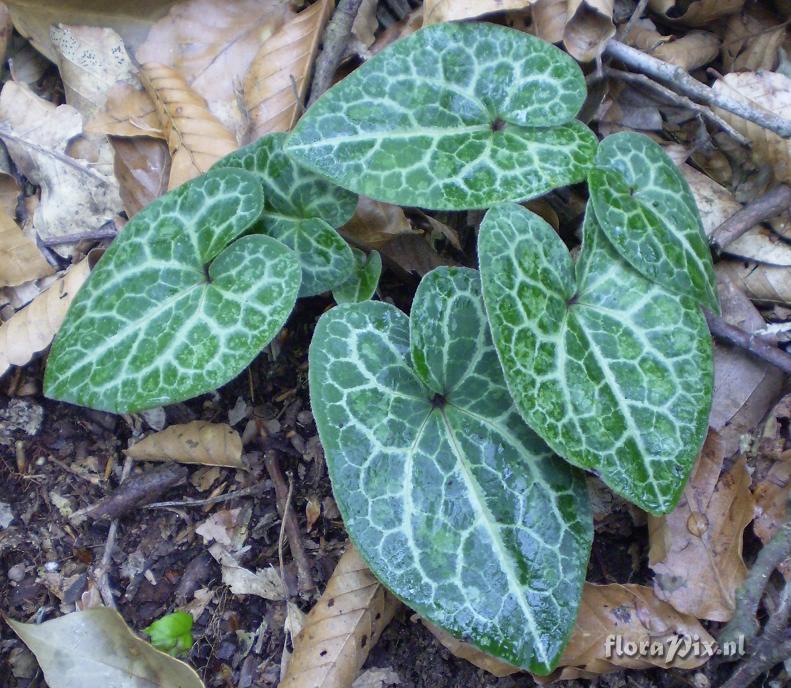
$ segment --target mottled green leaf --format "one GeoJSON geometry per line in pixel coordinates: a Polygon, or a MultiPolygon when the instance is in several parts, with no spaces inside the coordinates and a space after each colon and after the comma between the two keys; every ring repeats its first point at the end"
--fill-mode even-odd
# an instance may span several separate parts
{"type": "Polygon", "coordinates": [[[216,389],[242,371],[281,328],[294,305],[300,282],[300,269],[293,252],[271,237],[257,235],[240,237],[259,217],[263,207],[263,193],[257,177],[243,170],[215,170],[172,191],[136,215],[112,244],[77,295],[53,344],[45,377],[45,393],[52,398],[111,412],[128,412],[186,399],[216,389]]]}
{"type": "Polygon", "coordinates": [[[614,247],[641,274],[673,291],[690,296],[708,308],[720,312],[710,250],[695,201],[686,181],[675,164],[655,142],[640,134],[621,132],[607,137],[600,144],[589,177],[590,194],[596,218],[614,247]]]}
{"type": "Polygon", "coordinates": [[[584,179],[595,153],[596,139],[584,125],[573,120],[585,99],[585,81],[576,62],[557,48],[523,32],[486,23],[450,24],[428,26],[389,46],[323,95],[304,115],[286,143],[287,152],[308,167],[351,190],[388,203],[452,210],[487,207],[499,201],[527,199],[584,179]]]}
{"type": "Polygon", "coordinates": [[[355,268],[353,273],[347,281],[333,289],[333,296],[337,304],[361,302],[371,299],[376,291],[382,270],[382,261],[381,256],[377,251],[373,250],[367,255],[359,249],[353,249],[355,260],[355,268]]]}
{"type": "Polygon", "coordinates": [[[422,281],[414,300],[411,319],[392,305],[374,301],[337,306],[320,318],[309,353],[311,400],[336,499],[350,537],[377,577],[407,604],[434,623],[509,662],[545,675],[556,663],[574,623],[592,538],[591,514],[582,477],[554,455],[521,420],[508,393],[486,323],[477,271],[443,267],[430,272],[422,281]]]}
{"type": "Polygon", "coordinates": [[[598,226],[590,207],[586,215],[582,253],[575,267],[563,242],[545,221],[520,206],[506,203],[488,211],[479,234],[479,254],[484,298],[495,343],[510,391],[525,420],[556,452],[578,466],[595,471],[616,492],[655,515],[670,511],[677,501],[705,437],[713,384],[711,341],[703,315],[695,303],[645,279],[621,259],[598,226]]]}
{"type": "Polygon", "coordinates": [[[346,280],[354,269],[354,259],[350,248],[346,242],[335,230],[351,218],[356,208],[357,196],[299,165],[282,151],[286,134],[275,133],[266,135],[256,142],[238,150],[216,163],[215,168],[241,168],[256,174],[263,185],[265,200],[264,210],[256,229],[284,243],[296,253],[303,271],[300,296],[310,296],[327,291],[346,280]]]}

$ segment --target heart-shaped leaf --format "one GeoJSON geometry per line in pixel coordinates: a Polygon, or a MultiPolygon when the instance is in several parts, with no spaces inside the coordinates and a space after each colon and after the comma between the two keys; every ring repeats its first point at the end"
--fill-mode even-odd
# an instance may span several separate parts
{"type": "Polygon", "coordinates": [[[371,299],[376,291],[382,270],[382,261],[381,256],[375,249],[367,255],[359,249],[353,249],[355,260],[355,268],[353,273],[347,281],[333,289],[333,296],[337,304],[361,302],[371,299]]]}
{"type": "Polygon", "coordinates": [[[670,290],[690,296],[708,308],[720,312],[711,253],[694,198],[686,181],[675,164],[658,145],[646,136],[629,132],[621,132],[609,136],[600,143],[589,177],[590,194],[596,218],[615,249],[640,273],[670,290]]]}
{"type": "Polygon", "coordinates": [[[322,177],[300,166],[282,151],[286,134],[276,133],[266,135],[256,142],[234,152],[216,163],[215,168],[241,168],[257,174],[264,188],[265,206],[257,229],[283,243],[296,253],[303,270],[300,296],[311,296],[328,290],[348,279],[354,269],[354,258],[348,243],[334,230],[345,223],[353,216],[357,202],[356,195],[327,181],[322,177]]]}
{"type": "Polygon", "coordinates": [[[338,505],[349,534],[368,565],[384,584],[416,611],[450,632],[507,661],[541,674],[549,673],[562,650],[575,620],[592,537],[592,520],[582,477],[552,454],[521,420],[507,391],[485,319],[478,274],[470,269],[441,267],[425,276],[414,299],[411,319],[392,305],[373,301],[341,305],[324,314],[317,325],[309,352],[311,401],[338,505]]]}
{"type": "Polygon", "coordinates": [[[300,282],[300,268],[294,253],[273,238],[257,235],[236,239],[256,221],[263,210],[263,192],[257,177],[245,171],[229,169],[213,171],[176,189],[137,214],[109,248],[73,302],[52,348],[45,377],[45,393],[52,398],[116,413],[134,411],[186,399],[216,389],[242,371],[280,329],[294,306],[300,282]]]}
{"type": "Polygon", "coordinates": [[[487,207],[499,201],[527,199],[584,179],[595,153],[596,139],[582,123],[573,120],[585,99],[585,81],[576,62],[557,48],[523,32],[490,24],[434,24],[398,41],[368,61],[322,96],[304,115],[286,143],[287,152],[312,169],[351,190],[388,203],[452,210],[487,207]]]}
{"type": "Polygon", "coordinates": [[[670,511],[677,501],[705,437],[713,384],[711,341],[703,315],[695,303],[645,279],[621,259],[599,227],[589,206],[586,215],[582,253],[575,267],[563,242],[544,220],[519,205],[505,204],[490,209],[483,221],[478,239],[484,298],[495,343],[508,386],[524,419],[556,452],[578,466],[594,470],[616,492],[655,515],[670,511]]]}

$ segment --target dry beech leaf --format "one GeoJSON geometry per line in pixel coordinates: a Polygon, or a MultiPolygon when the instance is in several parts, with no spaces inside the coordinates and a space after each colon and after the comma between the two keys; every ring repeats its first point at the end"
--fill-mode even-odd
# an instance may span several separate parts
{"type": "Polygon", "coordinates": [[[16,313],[0,326],[0,375],[4,374],[11,365],[20,366],[29,362],[34,354],[41,351],[49,345],[63,322],[68,307],[79,289],[87,278],[92,268],[101,255],[101,251],[94,250],[80,262],[72,266],[64,276],[58,279],[44,292],[24,308],[16,313]]]}
{"type": "Polygon", "coordinates": [[[203,688],[203,684],[195,671],[186,664],[156,649],[149,643],[137,637],[129,628],[116,610],[99,607],[69,614],[38,624],[29,624],[8,620],[10,626],[35,655],[50,688],[135,688],[143,685],[155,688],[203,688]]]}
{"type": "Polygon", "coordinates": [[[9,215],[15,215],[17,206],[19,201],[20,188],[16,179],[12,175],[0,171],[0,209],[9,215]]]}
{"type": "Polygon", "coordinates": [[[371,649],[397,610],[399,603],[376,579],[366,566],[354,548],[350,546],[339,561],[320,599],[305,618],[303,628],[294,639],[294,651],[279,688],[305,688],[310,685],[325,688],[349,688],[357,675],[371,649]]]}
{"type": "MultiPolygon", "coordinates": [[[[714,341],[714,387],[712,407],[709,420],[710,427],[719,434],[726,456],[730,456],[739,449],[742,435],[750,432],[774,404],[780,392],[784,377],[772,366],[737,348],[714,341]]],[[[724,262],[719,262],[716,268],[719,294],[723,317],[726,321],[749,332],[755,332],[765,327],[766,323],[752,303],[723,271],[724,262]]]]}
{"type": "Polygon", "coordinates": [[[583,678],[590,678],[622,668],[645,669],[653,667],[687,669],[698,667],[707,661],[707,657],[695,656],[693,652],[683,657],[684,643],[697,640],[713,644],[713,639],[693,616],[679,613],[668,604],[656,598],[651,588],[645,586],[616,584],[600,585],[585,583],[577,620],[570,640],[558,664],[559,669],[548,677],[542,678],[542,682],[583,678]],[[606,641],[621,638],[623,643],[632,642],[638,646],[642,643],[656,652],[629,657],[606,641]],[[668,652],[674,648],[679,651],[671,658],[668,652]]]}
{"type": "Polygon", "coordinates": [[[627,39],[627,43],[661,60],[680,66],[687,71],[691,71],[707,64],[718,56],[720,49],[720,39],[713,33],[701,31],[691,31],[679,37],[661,35],[651,20],[647,19],[641,19],[636,23],[627,39]]]}
{"type": "Polygon", "coordinates": [[[86,133],[110,135],[121,137],[132,137],[147,136],[166,140],[157,112],[155,103],[145,90],[137,88],[125,82],[119,82],[112,86],[108,92],[104,108],[95,114],[85,126],[86,133]]]}
{"type": "Polygon", "coordinates": [[[247,128],[246,116],[239,107],[238,92],[251,64],[259,49],[294,14],[286,0],[190,0],[174,6],[170,12],[153,26],[145,43],[138,48],[136,56],[138,63],[160,63],[174,68],[183,78],[188,86],[206,101],[209,110],[240,142],[247,128]]]}
{"type": "Polygon", "coordinates": [[[400,236],[384,244],[379,250],[387,265],[402,271],[408,275],[416,275],[421,277],[437,267],[458,265],[457,261],[438,253],[428,236],[411,234],[400,236]]]}
{"type": "Polygon", "coordinates": [[[568,7],[567,0],[536,0],[532,7],[532,23],[530,31],[539,38],[550,43],[557,43],[563,40],[568,14],[568,7]]]}
{"type": "Polygon", "coordinates": [[[9,9],[5,3],[0,2],[0,64],[5,64],[5,60],[9,41],[11,38],[13,29],[13,25],[9,9]]]}
{"type": "Polygon", "coordinates": [[[745,0],[685,0],[649,0],[649,7],[668,21],[697,27],[710,25],[714,20],[739,12],[745,4],[745,0]]]}
{"type": "Polygon", "coordinates": [[[130,219],[138,212],[167,191],[170,169],[170,154],[167,146],[162,140],[139,136],[130,138],[111,137],[111,143],[115,151],[114,170],[120,186],[120,193],[124,208],[130,219]]]}
{"type": "Polygon", "coordinates": [[[142,67],[141,80],[148,92],[155,101],[160,120],[167,138],[172,158],[168,190],[172,189],[195,177],[204,173],[218,160],[238,148],[236,139],[209,111],[204,100],[188,86],[186,82],[175,70],[163,65],[147,64],[142,67]]]}
{"type": "Polygon", "coordinates": [[[375,54],[394,42],[411,34],[421,28],[423,21],[423,5],[421,4],[401,20],[392,24],[383,31],[376,39],[374,43],[370,48],[370,54],[375,54]]]}
{"type": "Polygon", "coordinates": [[[750,480],[742,458],[728,472],[720,476],[725,449],[716,432],[710,432],[691,477],[675,510],[664,517],[648,516],[649,540],[649,564],[655,573],[654,590],[657,597],[667,602],[680,612],[690,614],[697,618],[724,622],[733,616],[736,591],[744,581],[747,571],[742,556],[743,531],[753,518],[753,501],[749,488],[750,480]]]}
{"type": "Polygon", "coordinates": [[[379,249],[394,238],[403,235],[421,235],[420,231],[413,228],[401,207],[373,200],[360,195],[354,216],[339,230],[346,238],[356,244],[369,249],[379,249]]]}
{"type": "Polygon", "coordinates": [[[149,435],[139,442],[126,449],[124,453],[134,459],[145,461],[176,461],[182,463],[239,468],[243,467],[242,460],[242,443],[238,432],[225,423],[211,423],[201,419],[184,424],[172,425],[158,432],[149,435]]]}
{"type": "Polygon", "coordinates": [[[765,478],[756,485],[753,492],[755,503],[755,520],[753,526],[754,532],[765,545],[775,533],[787,520],[787,505],[789,494],[791,490],[791,457],[784,460],[774,462],[765,478]]]}
{"type": "Polygon", "coordinates": [[[567,19],[563,37],[563,42],[566,49],[574,58],[581,62],[589,62],[601,55],[607,41],[615,35],[615,26],[612,19],[613,11],[613,0],[568,0],[567,19]]]}
{"type": "Polygon", "coordinates": [[[279,573],[271,566],[265,569],[258,569],[254,572],[242,566],[234,554],[221,544],[215,543],[209,547],[209,552],[212,556],[221,566],[222,582],[228,586],[234,595],[254,595],[272,601],[285,601],[288,597],[286,587],[279,573]]]}
{"type": "Polygon", "coordinates": [[[324,29],[334,7],[334,0],[319,0],[288,21],[261,45],[244,80],[244,100],[250,119],[250,132],[247,140],[254,141],[268,133],[290,131],[300,114],[310,75],[324,29]]]}
{"type": "MultiPolygon", "coordinates": [[[[79,112],[70,105],[57,106],[35,95],[27,86],[8,81],[0,94],[0,135],[18,169],[33,183],[41,186],[41,202],[35,210],[33,226],[38,236],[44,239],[94,230],[113,219],[122,208],[117,182],[108,169],[106,175],[95,163],[71,157],[66,151],[71,140],[82,133],[82,118],[79,112]]],[[[54,249],[64,256],[70,256],[70,247],[59,246],[54,249]]]]}
{"type": "MultiPolygon", "coordinates": [[[[753,72],[731,73],[714,82],[713,89],[716,93],[746,104],[758,110],[768,111],[780,117],[791,119],[791,78],[775,72],[753,72]]],[[[784,139],[770,131],[730,113],[717,109],[715,110],[721,117],[752,142],[753,160],[758,164],[767,164],[771,166],[778,181],[791,184],[791,139],[784,139]]]]}
{"type": "Polygon", "coordinates": [[[440,643],[454,656],[465,660],[499,678],[523,671],[520,668],[502,661],[484,652],[473,645],[459,640],[442,629],[421,617],[421,621],[440,643]]]}
{"type": "Polygon", "coordinates": [[[4,210],[0,209],[0,286],[15,286],[25,282],[52,274],[54,270],[46,260],[33,241],[24,235],[22,231],[14,221],[4,210]]]}
{"type": "Polygon", "coordinates": [[[791,305],[791,275],[788,268],[768,266],[742,261],[721,261],[718,265],[718,271],[727,276],[751,299],[758,301],[791,305]]]}
{"type": "Polygon", "coordinates": [[[770,12],[756,5],[751,11],[731,16],[728,21],[724,34],[722,49],[723,66],[726,72],[746,72],[762,70],[772,70],[777,66],[779,50],[784,41],[786,33],[786,23],[779,20],[770,12]]]}
{"type": "Polygon", "coordinates": [[[368,48],[377,40],[375,35],[379,25],[377,17],[378,0],[362,0],[352,26],[352,35],[364,48],[368,48]]]}
{"type": "Polygon", "coordinates": [[[475,18],[496,12],[507,11],[517,11],[522,10],[530,6],[534,0],[425,0],[423,14],[423,26],[451,21],[475,18]]]}
{"type": "Polygon", "coordinates": [[[57,54],[57,63],[64,86],[67,103],[73,106],[88,120],[93,114],[104,106],[108,91],[118,80],[132,84],[137,83],[133,66],[120,36],[112,29],[93,26],[78,26],[58,25],[51,28],[51,42],[57,54]]]}

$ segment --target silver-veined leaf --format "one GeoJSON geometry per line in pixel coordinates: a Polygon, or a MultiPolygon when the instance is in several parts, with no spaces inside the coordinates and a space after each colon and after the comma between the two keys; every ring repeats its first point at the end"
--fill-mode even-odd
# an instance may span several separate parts
{"type": "Polygon", "coordinates": [[[303,270],[300,296],[310,296],[327,291],[346,280],[354,269],[354,260],[350,247],[334,228],[340,227],[352,217],[356,208],[357,196],[299,165],[282,151],[286,134],[273,132],[253,143],[230,154],[215,164],[214,168],[241,168],[256,174],[264,187],[265,205],[257,230],[279,240],[296,253],[303,270]]]}
{"type": "Polygon", "coordinates": [[[686,181],[675,164],[659,146],[646,136],[629,132],[621,132],[609,136],[600,143],[589,179],[590,194],[596,218],[613,246],[637,271],[668,289],[691,297],[708,308],[720,312],[711,253],[694,198],[686,181]]]}
{"type": "Polygon", "coordinates": [[[347,281],[333,289],[333,296],[337,304],[361,302],[371,299],[376,291],[382,270],[382,259],[378,251],[373,250],[367,255],[359,249],[353,249],[355,260],[355,267],[354,271],[347,281]]]}
{"type": "Polygon", "coordinates": [[[306,166],[352,191],[389,203],[453,210],[487,207],[499,201],[527,199],[584,179],[596,151],[596,137],[581,123],[573,120],[585,98],[585,80],[576,62],[561,50],[523,32],[487,23],[433,25],[420,30],[384,49],[323,95],[302,118],[286,142],[286,151],[306,166]]]}
{"type": "Polygon", "coordinates": [[[392,305],[374,301],[339,306],[321,316],[309,352],[311,404],[326,455],[334,492],[349,535],[376,576],[411,607],[444,629],[507,661],[540,674],[549,673],[562,651],[575,620],[592,537],[591,515],[582,476],[551,453],[520,418],[506,388],[486,322],[477,271],[442,267],[425,276],[415,296],[411,319],[392,305]]]}
{"type": "Polygon", "coordinates": [[[516,204],[502,204],[491,209],[483,220],[479,237],[479,255],[484,297],[494,340],[511,393],[524,419],[559,454],[578,466],[595,471],[612,489],[647,511],[660,514],[673,510],[705,438],[713,384],[711,341],[704,317],[695,303],[647,280],[620,258],[598,225],[589,206],[586,216],[581,256],[575,267],[563,242],[543,219],[516,204]]]}
{"type": "Polygon", "coordinates": [[[116,413],[134,411],[186,399],[213,390],[240,373],[278,332],[294,306],[300,282],[300,267],[293,252],[275,239],[257,234],[239,238],[259,217],[263,208],[262,187],[254,175],[241,170],[216,170],[179,187],[137,214],[112,244],[77,295],[53,344],[45,377],[45,393],[52,398],[116,413]]]}

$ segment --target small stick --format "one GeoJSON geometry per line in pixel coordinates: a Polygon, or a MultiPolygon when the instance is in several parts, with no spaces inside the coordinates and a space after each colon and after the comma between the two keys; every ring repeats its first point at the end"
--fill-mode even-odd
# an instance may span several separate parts
{"type": "Polygon", "coordinates": [[[625,42],[636,24],[642,16],[648,4],[648,0],[639,0],[623,31],[620,34],[619,39],[623,42],[625,42]]]}
{"type": "Polygon", "coordinates": [[[643,74],[627,72],[609,67],[604,67],[604,76],[616,78],[626,82],[643,86],[653,91],[673,104],[696,112],[714,125],[720,128],[740,144],[747,147],[751,146],[750,140],[738,132],[729,124],[710,109],[693,101],[685,96],[678,94],[648,77],[643,74]]]}
{"type": "Polygon", "coordinates": [[[363,0],[340,0],[325,30],[322,45],[322,50],[317,59],[315,64],[308,107],[314,103],[329,87],[344,54],[354,21],[363,0]]]}
{"type": "MultiPolygon", "coordinates": [[[[288,519],[282,518],[281,521],[281,527],[279,532],[278,547],[279,566],[281,579],[285,587],[285,574],[283,552],[283,545],[285,537],[285,526],[288,519]]],[[[288,492],[286,500],[286,509],[290,509],[293,492],[293,481],[289,477],[288,486],[288,492]]]]}
{"type": "Polygon", "coordinates": [[[266,488],[268,481],[262,481],[251,486],[241,489],[237,491],[207,498],[157,502],[146,505],[141,508],[145,509],[202,506],[220,503],[231,500],[236,498],[248,496],[260,493],[266,488]]]}
{"type": "Polygon", "coordinates": [[[273,449],[264,449],[264,464],[275,488],[277,507],[281,517],[292,555],[297,565],[299,591],[305,592],[315,588],[312,578],[310,565],[303,547],[296,518],[288,500],[289,489],[280,467],[279,460],[279,452],[273,449]]]}
{"type": "Polygon", "coordinates": [[[718,339],[736,346],[749,352],[755,356],[779,368],[787,373],[791,373],[791,355],[774,345],[767,339],[759,335],[748,332],[727,322],[723,318],[716,316],[709,311],[705,311],[706,318],[712,335],[718,339]]]}
{"type": "Polygon", "coordinates": [[[716,93],[712,89],[693,78],[681,67],[660,60],[611,38],[605,48],[605,54],[635,70],[667,83],[675,89],[696,101],[723,109],[773,132],[784,138],[791,138],[791,120],[786,119],[716,93]]]}
{"type": "Polygon", "coordinates": [[[791,207],[791,186],[780,185],[751,202],[722,223],[712,233],[710,239],[710,245],[715,252],[719,252],[757,224],[774,216],[791,207]]]}
{"type": "Polygon", "coordinates": [[[42,241],[43,244],[48,247],[71,243],[75,243],[82,240],[96,240],[111,239],[117,236],[119,230],[113,221],[109,221],[97,229],[92,231],[55,236],[42,241]]]}

